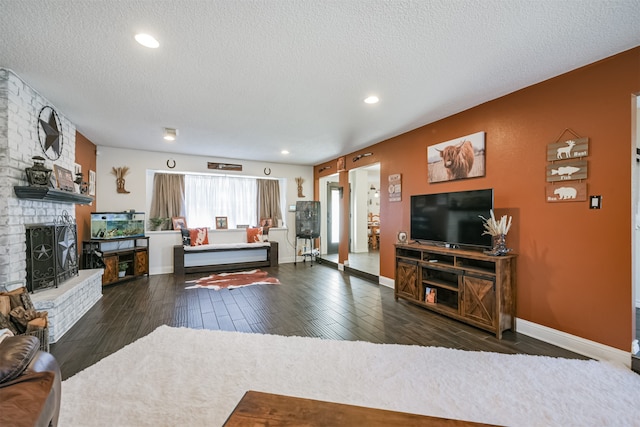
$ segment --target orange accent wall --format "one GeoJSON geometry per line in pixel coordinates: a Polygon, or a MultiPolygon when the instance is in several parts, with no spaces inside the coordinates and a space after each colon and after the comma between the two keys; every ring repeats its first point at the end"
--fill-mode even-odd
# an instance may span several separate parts
{"type": "MultiPolygon", "coordinates": [[[[89,178],[89,170],[96,171],[96,146],[89,140],[80,133],[76,131],[75,162],[81,165],[84,180],[88,182],[89,178]]],[[[76,205],[76,218],[78,234],[78,251],[80,257],[82,250],[82,241],[90,239],[90,214],[95,211],[96,201],[91,205],[76,205]]],[[[97,195],[93,197],[97,200],[97,195]]]]}
{"type": "MultiPolygon", "coordinates": [[[[517,317],[628,352],[633,338],[632,243],[632,208],[631,197],[632,167],[635,157],[635,142],[632,133],[632,94],[640,94],[640,46],[612,57],[510,94],[348,155],[346,168],[351,169],[380,161],[381,167],[380,181],[384,184],[390,174],[402,173],[402,201],[398,203],[381,198],[380,275],[395,278],[394,245],[398,230],[409,230],[409,195],[484,188],[494,188],[496,215],[513,215],[513,225],[506,242],[517,254],[517,317]],[[545,195],[546,148],[568,128],[589,140],[587,191],[589,195],[603,195],[602,210],[591,210],[586,202],[546,203],[545,195]],[[427,147],[480,131],[486,132],[486,176],[452,182],[428,184],[427,179],[427,147]],[[361,151],[375,154],[354,164],[350,158],[361,151]]],[[[572,134],[565,134],[561,140],[570,139],[572,134]]],[[[321,176],[316,165],[316,180],[321,176]]]]}

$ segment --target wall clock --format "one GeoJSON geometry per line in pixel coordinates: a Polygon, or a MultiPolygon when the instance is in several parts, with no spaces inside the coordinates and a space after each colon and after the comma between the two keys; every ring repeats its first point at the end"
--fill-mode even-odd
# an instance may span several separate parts
{"type": "Polygon", "coordinates": [[[399,231],[397,235],[397,239],[399,243],[406,243],[407,241],[407,233],[404,231],[399,231]]]}
{"type": "Polygon", "coordinates": [[[38,138],[44,154],[49,160],[56,160],[61,156],[63,145],[63,136],[58,115],[54,109],[49,106],[45,106],[40,110],[38,118],[38,138]]]}

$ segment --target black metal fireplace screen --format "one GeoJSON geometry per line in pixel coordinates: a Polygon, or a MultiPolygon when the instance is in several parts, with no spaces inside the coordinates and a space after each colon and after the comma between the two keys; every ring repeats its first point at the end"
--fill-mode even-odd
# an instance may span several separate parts
{"type": "Polygon", "coordinates": [[[30,292],[35,292],[41,290],[55,287],[72,277],[78,275],[77,230],[75,219],[64,212],[54,223],[46,224],[34,224],[26,226],[27,287],[30,292]]]}

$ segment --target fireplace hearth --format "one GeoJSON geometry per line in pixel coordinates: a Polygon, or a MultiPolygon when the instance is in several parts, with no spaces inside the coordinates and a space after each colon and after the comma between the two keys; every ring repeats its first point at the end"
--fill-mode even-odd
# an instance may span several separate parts
{"type": "Polygon", "coordinates": [[[65,212],[52,223],[26,225],[27,288],[31,293],[50,288],[56,288],[62,283],[70,278],[78,275],[77,238],[77,229],[75,219],[65,212]]]}

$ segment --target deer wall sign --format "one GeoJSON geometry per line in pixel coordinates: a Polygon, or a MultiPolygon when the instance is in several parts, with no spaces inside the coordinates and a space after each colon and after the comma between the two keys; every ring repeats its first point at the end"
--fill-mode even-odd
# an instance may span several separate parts
{"type": "Polygon", "coordinates": [[[589,137],[582,137],[567,129],[575,138],[563,141],[551,143],[547,145],[547,159],[546,178],[547,184],[545,189],[546,197],[546,201],[551,203],[562,202],[579,202],[587,200],[587,183],[583,181],[588,178],[588,162],[585,158],[589,153],[589,137]]]}

